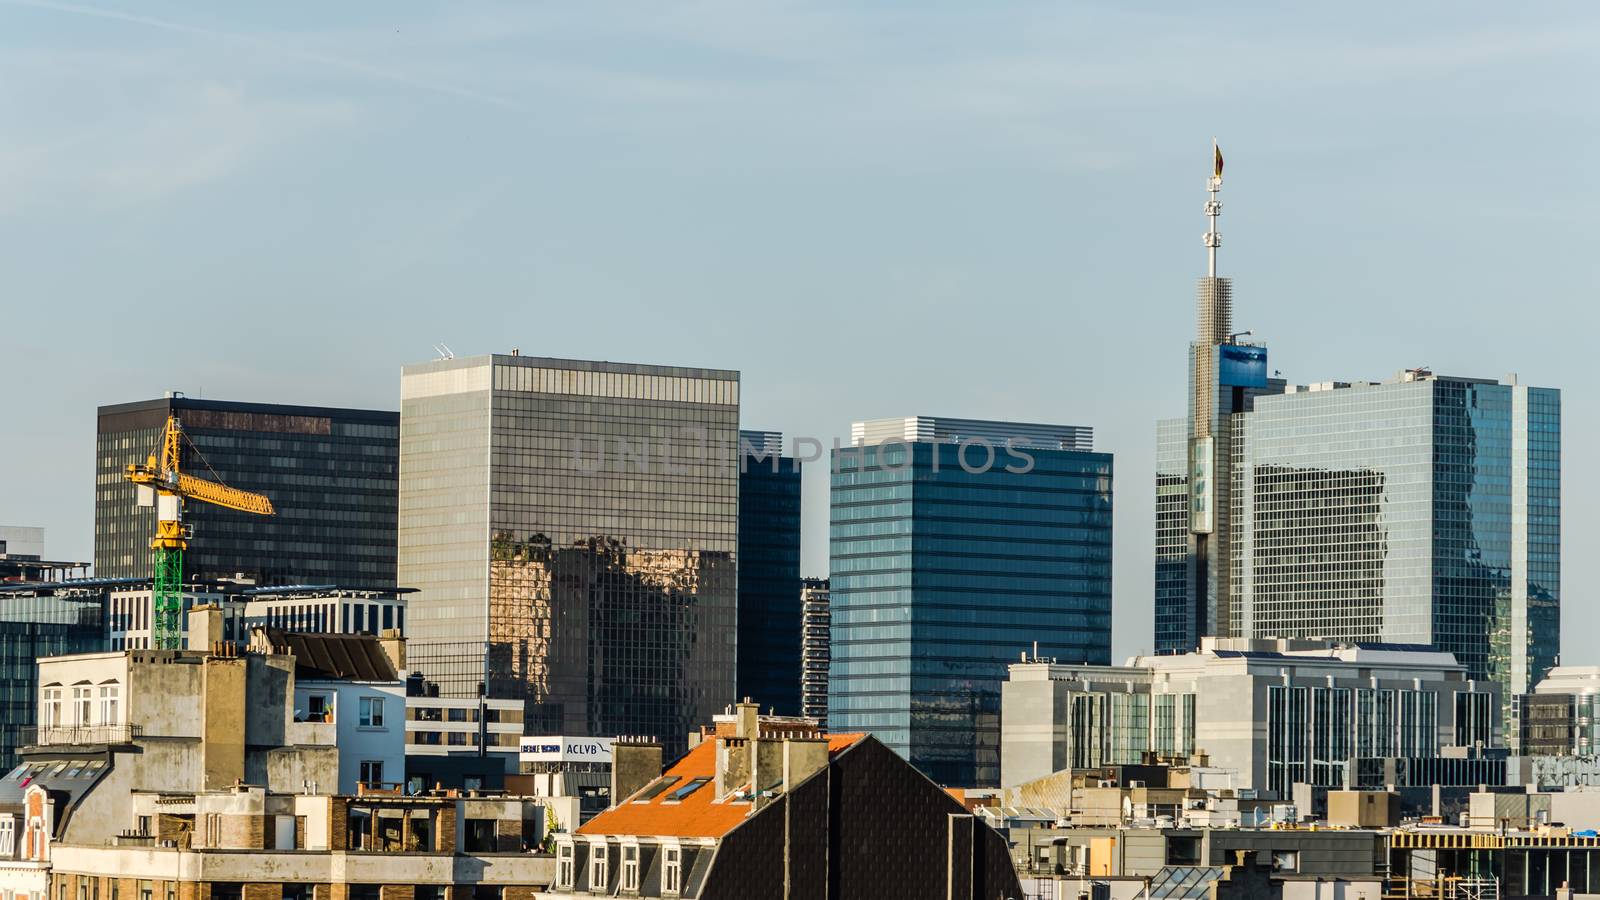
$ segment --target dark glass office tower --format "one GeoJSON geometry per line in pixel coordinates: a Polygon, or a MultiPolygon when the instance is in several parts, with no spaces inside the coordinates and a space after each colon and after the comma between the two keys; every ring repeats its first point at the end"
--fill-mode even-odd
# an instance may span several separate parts
{"type": "Polygon", "coordinates": [[[0,770],[7,771],[17,763],[16,749],[28,741],[28,734],[35,725],[40,694],[37,663],[40,658],[67,654],[97,652],[106,649],[105,613],[107,593],[104,587],[71,586],[60,582],[0,585],[0,770]]]}
{"type": "Polygon", "coordinates": [[[513,354],[436,361],[404,367],[402,381],[399,569],[403,583],[419,590],[409,601],[409,658],[446,696],[523,698],[531,734],[656,735],[670,755],[685,748],[689,731],[734,701],[737,598],[735,561],[738,530],[738,372],[527,357],[513,354]]]}
{"type": "Polygon", "coordinates": [[[800,564],[801,518],[801,473],[795,459],[781,454],[782,434],[777,432],[741,431],[740,435],[742,459],[739,492],[737,693],[782,716],[800,715],[802,623],[800,564]]]}
{"type": "Polygon", "coordinates": [[[938,782],[958,786],[990,786],[998,784],[1000,691],[1009,664],[1032,652],[1064,662],[1109,664],[1111,636],[1112,456],[1083,449],[1090,441],[1085,429],[916,417],[858,424],[855,431],[867,444],[834,451],[831,497],[831,658],[828,723],[834,732],[870,731],[938,782]],[[1016,437],[1008,454],[1004,434],[1016,437]]]}
{"type": "Polygon", "coordinates": [[[96,453],[95,576],[150,579],[153,573],[149,542],[155,528],[155,509],[137,506],[134,486],[122,478],[125,464],[143,461],[154,448],[169,413],[178,416],[192,445],[183,446],[183,470],[270,497],[277,515],[262,517],[197,502],[186,503],[184,520],[195,528],[185,559],[185,577],[211,579],[245,576],[264,584],[333,584],[353,588],[391,589],[395,588],[399,415],[391,412],[173,398],[99,408],[96,453]]]}

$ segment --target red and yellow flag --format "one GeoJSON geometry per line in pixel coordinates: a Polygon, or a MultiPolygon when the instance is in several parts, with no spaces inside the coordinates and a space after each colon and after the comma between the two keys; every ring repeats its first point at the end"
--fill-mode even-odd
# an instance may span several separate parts
{"type": "Polygon", "coordinates": [[[1223,175],[1224,160],[1217,142],[1214,140],[1213,144],[1214,148],[1214,177],[1220,180],[1223,175]]]}

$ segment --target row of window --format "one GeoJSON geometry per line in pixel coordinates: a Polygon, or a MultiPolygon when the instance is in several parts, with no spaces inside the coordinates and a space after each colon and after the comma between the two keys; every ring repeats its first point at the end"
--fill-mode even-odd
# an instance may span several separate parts
{"type": "MultiPolygon", "coordinates": [[[[590,890],[603,889],[610,884],[611,848],[605,843],[591,843],[589,847],[588,872],[590,890]]],[[[661,887],[663,894],[675,895],[681,892],[683,859],[681,847],[667,845],[662,848],[663,862],[661,887]]],[[[636,844],[625,844],[620,846],[620,891],[635,892],[639,890],[641,847],[636,844]]],[[[562,843],[557,845],[557,873],[556,884],[558,888],[571,889],[576,887],[576,846],[570,843],[562,843]]]]}
{"type": "Polygon", "coordinates": [[[43,691],[41,728],[83,727],[121,724],[120,707],[120,686],[114,682],[97,686],[80,684],[69,689],[62,687],[47,687],[43,691]]]}

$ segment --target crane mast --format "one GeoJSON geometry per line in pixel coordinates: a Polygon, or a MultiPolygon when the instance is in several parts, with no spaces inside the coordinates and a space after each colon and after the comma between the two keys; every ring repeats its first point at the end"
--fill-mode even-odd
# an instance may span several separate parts
{"type": "Polygon", "coordinates": [[[267,517],[276,513],[268,497],[181,472],[180,464],[182,443],[186,439],[178,416],[169,415],[157,447],[143,464],[128,464],[125,469],[125,479],[137,486],[140,506],[156,506],[156,530],[150,544],[153,555],[153,601],[152,630],[154,646],[159,649],[178,649],[181,642],[183,561],[188,539],[193,536],[193,528],[183,523],[183,508],[188,499],[267,517]]]}

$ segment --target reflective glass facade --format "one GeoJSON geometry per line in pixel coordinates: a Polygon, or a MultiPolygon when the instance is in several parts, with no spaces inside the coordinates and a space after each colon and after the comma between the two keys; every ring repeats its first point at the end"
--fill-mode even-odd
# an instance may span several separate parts
{"type": "Polygon", "coordinates": [[[192,445],[185,444],[181,462],[184,471],[269,496],[277,511],[273,517],[262,517],[197,502],[185,504],[184,519],[195,528],[185,559],[185,576],[208,580],[244,575],[264,584],[333,584],[356,588],[393,589],[396,584],[396,522],[399,416],[392,412],[201,400],[182,397],[99,408],[96,452],[95,576],[149,579],[153,574],[149,543],[155,529],[154,509],[137,507],[134,486],[123,479],[124,465],[143,461],[156,445],[169,412],[178,416],[192,445]]]}
{"type": "MultiPolygon", "coordinates": [[[[746,455],[739,481],[737,695],[755,700],[765,710],[786,716],[800,715],[802,627],[800,562],[801,516],[801,474],[795,458],[778,456],[761,459],[746,455]]],[[[767,432],[744,432],[746,444],[759,451],[781,443],[781,435],[767,432]]]]}
{"type": "Polygon", "coordinates": [[[687,733],[735,699],[738,373],[729,371],[503,356],[438,361],[405,367],[402,382],[399,568],[403,583],[419,590],[408,600],[409,657],[446,696],[473,697],[481,688],[491,696],[525,699],[529,733],[657,736],[670,755],[684,747],[687,733]]]}
{"type": "Polygon", "coordinates": [[[1160,420],[1157,427],[1156,532],[1154,591],[1154,651],[1159,654],[1183,653],[1199,646],[1197,592],[1192,589],[1190,555],[1188,453],[1188,425],[1185,419],[1160,420]]]}
{"type": "MultiPolygon", "coordinates": [[[[831,666],[829,678],[829,727],[835,732],[869,731],[941,784],[998,785],[1000,689],[1010,663],[1038,643],[1038,654],[1068,662],[1109,662],[1111,625],[1112,457],[1099,452],[1032,449],[1033,470],[1015,474],[1003,445],[988,470],[971,474],[962,468],[963,447],[949,443],[900,443],[834,450],[831,496],[831,666]]],[[[963,453],[970,467],[982,469],[987,454],[977,445],[963,453]]]]}
{"type": "Polygon", "coordinates": [[[97,652],[105,649],[105,595],[94,592],[74,592],[42,587],[36,589],[0,591],[0,768],[8,769],[17,763],[16,749],[24,742],[24,733],[37,724],[38,690],[38,659],[65,654],[97,652]]]}
{"type": "Polygon", "coordinates": [[[1525,692],[1556,662],[1559,649],[1559,391],[1508,384],[1436,377],[1421,372],[1392,383],[1339,386],[1258,398],[1253,412],[1235,417],[1235,448],[1231,476],[1233,633],[1249,636],[1290,636],[1427,644],[1453,652],[1472,678],[1498,681],[1506,698],[1525,692]]]}

